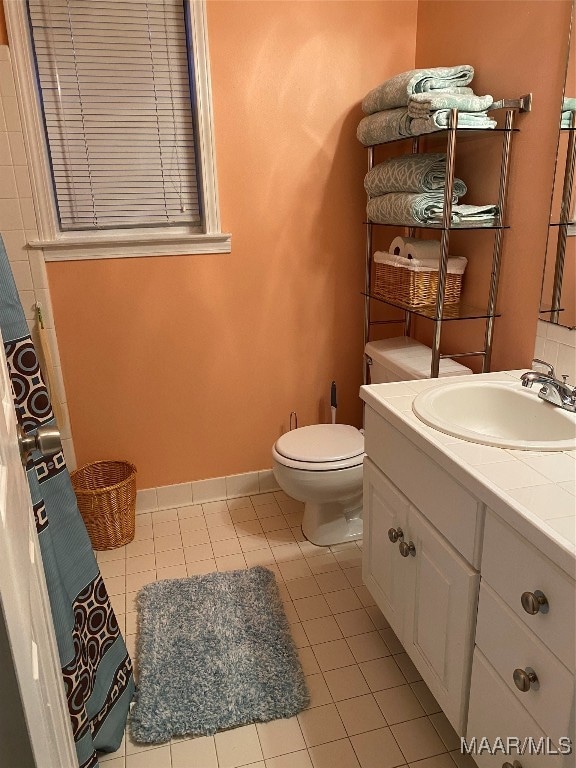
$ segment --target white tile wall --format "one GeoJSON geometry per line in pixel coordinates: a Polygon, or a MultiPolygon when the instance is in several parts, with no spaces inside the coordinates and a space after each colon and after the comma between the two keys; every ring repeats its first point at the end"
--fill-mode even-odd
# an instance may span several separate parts
{"type": "Polygon", "coordinates": [[[571,384],[576,385],[576,330],[571,330],[565,327],[538,320],[537,334],[534,353],[535,357],[544,360],[554,366],[558,377],[566,373],[571,384]]]}
{"type": "Polygon", "coordinates": [[[52,399],[58,401],[62,415],[61,430],[66,461],[71,470],[76,467],[76,460],[70,428],[66,396],[62,374],[46,269],[42,252],[27,248],[27,239],[37,237],[35,214],[21,123],[8,45],[0,45],[0,230],[28,322],[39,351],[35,319],[35,302],[41,303],[44,323],[48,333],[55,370],[55,391],[51,393],[52,399]]]}

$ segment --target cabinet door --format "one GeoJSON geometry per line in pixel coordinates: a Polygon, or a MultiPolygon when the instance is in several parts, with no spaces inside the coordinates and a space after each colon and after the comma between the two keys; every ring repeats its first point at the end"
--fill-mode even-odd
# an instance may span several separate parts
{"type": "Polygon", "coordinates": [[[386,478],[368,458],[364,461],[364,486],[363,509],[364,538],[363,555],[363,580],[376,602],[398,637],[402,641],[403,629],[403,617],[406,600],[411,599],[411,591],[406,579],[407,569],[403,558],[399,556],[398,545],[390,541],[388,534],[389,529],[401,527],[405,532],[407,523],[409,504],[407,500],[386,478]]]}
{"type": "Polygon", "coordinates": [[[406,650],[454,727],[460,733],[464,733],[466,718],[477,603],[480,576],[448,543],[415,508],[411,507],[406,541],[413,541],[415,553],[400,559],[412,570],[413,599],[406,609],[403,643],[406,650]]]}

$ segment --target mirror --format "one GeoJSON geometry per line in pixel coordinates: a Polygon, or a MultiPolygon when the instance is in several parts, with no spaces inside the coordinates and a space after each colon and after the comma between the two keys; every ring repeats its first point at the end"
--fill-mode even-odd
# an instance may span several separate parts
{"type": "Polygon", "coordinates": [[[560,126],[554,184],[540,307],[540,319],[573,329],[576,328],[576,198],[575,183],[576,139],[576,78],[576,31],[574,27],[574,8],[573,6],[569,54],[565,84],[562,116],[559,120],[560,126]]]}

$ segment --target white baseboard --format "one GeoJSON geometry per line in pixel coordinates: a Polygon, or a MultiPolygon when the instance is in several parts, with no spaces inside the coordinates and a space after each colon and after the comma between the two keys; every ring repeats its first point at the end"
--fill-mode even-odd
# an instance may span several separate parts
{"type": "Polygon", "coordinates": [[[256,494],[276,491],[280,490],[271,469],[266,470],[213,478],[166,486],[138,490],[136,500],[136,513],[143,513],[152,511],[192,505],[230,498],[236,498],[256,494]]]}

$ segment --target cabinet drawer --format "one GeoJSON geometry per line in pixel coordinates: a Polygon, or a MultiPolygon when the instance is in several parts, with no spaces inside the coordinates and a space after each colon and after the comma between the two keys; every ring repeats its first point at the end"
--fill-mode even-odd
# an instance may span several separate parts
{"type": "MultiPolygon", "coordinates": [[[[478,743],[485,738],[490,745],[494,745],[496,739],[502,739],[505,745],[507,737],[519,738],[522,744],[526,738],[532,738],[537,743],[545,734],[517,701],[502,682],[498,675],[477,647],[474,652],[467,733],[467,742],[469,746],[474,736],[478,743]]],[[[566,768],[573,765],[574,756],[519,754],[513,752],[509,755],[485,753],[472,755],[479,768],[502,768],[503,763],[518,760],[523,768],[566,768]]]]}
{"type": "Polygon", "coordinates": [[[446,472],[372,409],[368,407],[366,413],[365,449],[367,454],[384,473],[470,563],[478,567],[475,549],[477,522],[484,507],[446,472]]]}
{"type": "Polygon", "coordinates": [[[522,622],[542,640],[569,668],[573,669],[576,656],[576,582],[493,513],[487,511],[481,569],[483,578],[503,599],[522,622]],[[540,590],[548,600],[549,608],[546,613],[529,614],[522,608],[521,595],[525,592],[533,592],[540,590]]]}
{"type": "Polygon", "coordinates": [[[497,594],[482,582],[481,586],[476,635],[476,644],[501,677],[513,697],[525,708],[546,734],[554,738],[569,735],[574,699],[574,676],[540,640],[514,615],[497,594]],[[513,677],[514,669],[533,669],[538,678],[538,684],[523,692],[516,687],[513,677]]]}

